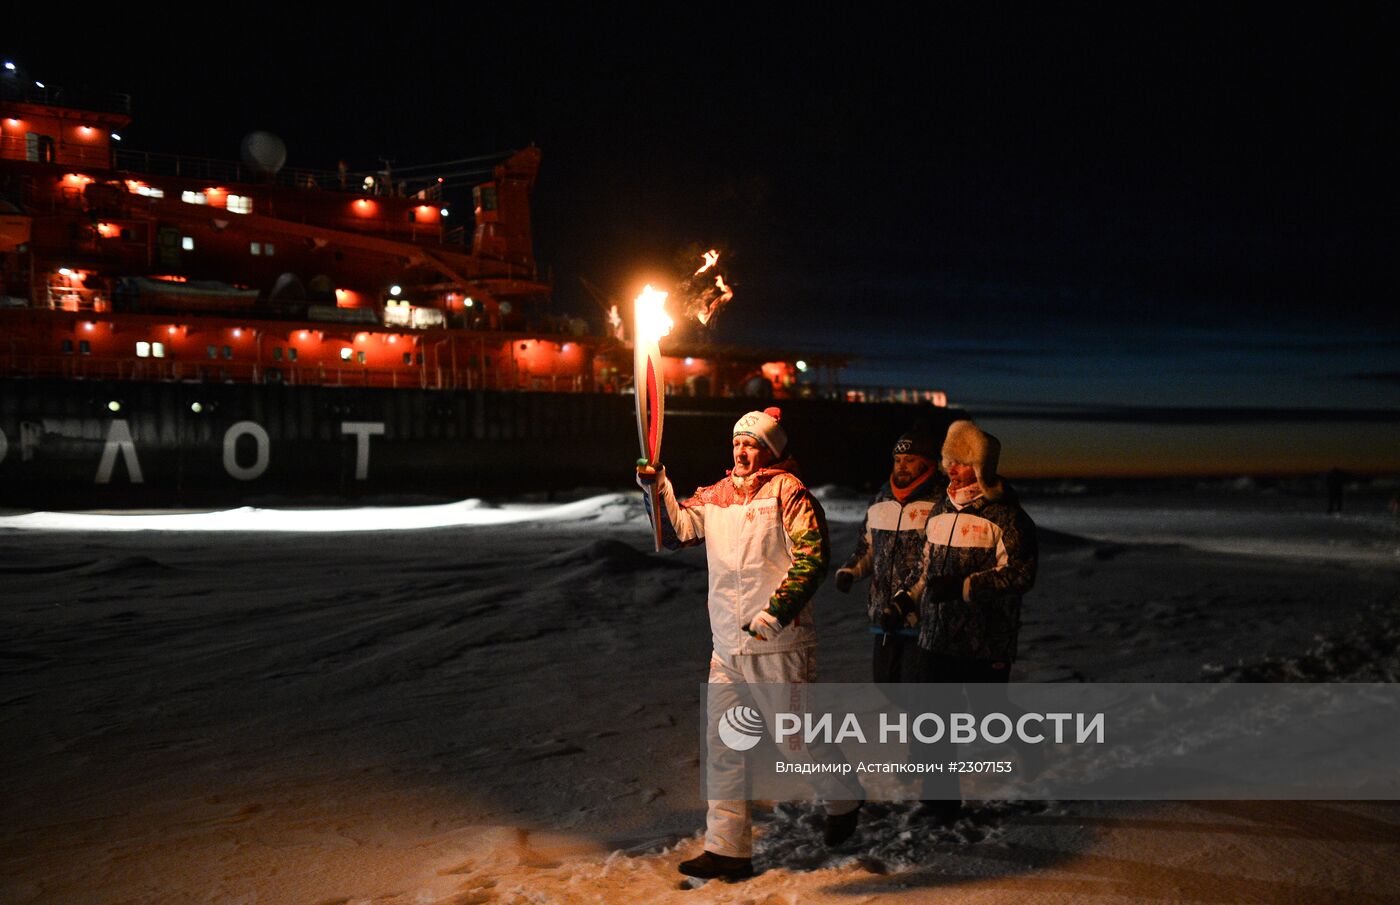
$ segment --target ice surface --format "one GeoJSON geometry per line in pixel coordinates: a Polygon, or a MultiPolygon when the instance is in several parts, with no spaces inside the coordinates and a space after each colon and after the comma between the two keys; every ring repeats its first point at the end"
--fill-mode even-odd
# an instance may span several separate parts
{"type": "Polygon", "coordinates": [[[1400,562],[1400,520],[1388,512],[1378,511],[1330,515],[1315,509],[1300,511],[1294,507],[1261,505],[1249,508],[1181,504],[1165,505],[1126,508],[1067,505],[1056,501],[1031,506],[1038,522],[1065,532],[1114,543],[1173,544],[1214,552],[1332,561],[1358,565],[1394,565],[1400,562]]]}
{"type": "MultiPolygon", "coordinates": [[[[1400,811],[1382,804],[976,804],[947,831],[909,825],[910,804],[871,802],[852,841],[832,852],[820,847],[819,812],[802,804],[759,808],[755,880],[681,890],[675,863],[699,853],[698,709],[709,649],[703,550],[655,555],[637,494],[609,494],[563,505],[527,504],[161,514],[35,513],[0,517],[0,772],[0,901],[121,903],[818,902],[1041,901],[1392,901],[1399,886],[1400,811]]],[[[1059,496],[1026,503],[1043,530],[1041,571],[1026,604],[1017,679],[1109,681],[1291,678],[1324,681],[1393,676],[1400,583],[1396,524],[1379,510],[1330,517],[1279,499],[1219,499],[1213,492],[1162,497],[1059,496]]],[[[820,677],[833,682],[868,678],[864,583],[845,596],[828,583],[817,595],[820,677]]],[[[838,560],[852,549],[866,502],[862,494],[822,489],[838,560]]]]}
{"type": "Polygon", "coordinates": [[[114,531],[224,532],[233,531],[324,533],[413,530],[569,521],[625,522],[643,517],[631,495],[612,493],[564,504],[512,503],[493,507],[476,498],[439,505],[314,509],[279,509],[244,507],[228,510],[172,513],[37,512],[0,516],[0,530],[109,532],[114,531]]]}

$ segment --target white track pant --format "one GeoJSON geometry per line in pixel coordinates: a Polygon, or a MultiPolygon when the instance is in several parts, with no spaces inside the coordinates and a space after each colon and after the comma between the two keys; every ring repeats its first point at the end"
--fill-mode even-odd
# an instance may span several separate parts
{"type": "MultiPolygon", "coordinates": [[[[723,656],[712,651],[708,681],[712,684],[802,684],[814,682],[816,677],[815,647],[807,647],[785,651],[761,654],[723,656]]],[[[752,857],[752,824],[750,802],[745,799],[708,801],[705,850],[732,857],[752,857]]],[[[843,784],[843,788],[852,798],[848,800],[831,800],[826,803],[827,814],[834,815],[847,813],[859,806],[864,794],[859,782],[852,775],[843,784]]],[[[711,770],[743,770],[742,758],[715,758],[717,739],[711,739],[711,770]]]]}

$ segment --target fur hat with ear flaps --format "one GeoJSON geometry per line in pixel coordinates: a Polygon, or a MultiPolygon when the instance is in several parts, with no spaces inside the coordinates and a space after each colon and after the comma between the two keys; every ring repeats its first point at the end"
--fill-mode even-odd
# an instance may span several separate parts
{"type": "Polygon", "coordinates": [[[987,499],[996,499],[1004,493],[1004,485],[996,471],[1002,445],[997,438],[983,431],[969,420],[958,420],[951,424],[942,448],[942,458],[946,472],[948,463],[955,463],[972,466],[987,499]]]}

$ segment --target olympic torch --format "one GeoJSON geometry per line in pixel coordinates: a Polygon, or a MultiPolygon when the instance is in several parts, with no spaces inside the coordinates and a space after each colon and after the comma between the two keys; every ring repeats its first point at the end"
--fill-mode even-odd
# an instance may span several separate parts
{"type": "MultiPolygon", "coordinates": [[[[658,340],[670,332],[673,323],[663,307],[668,294],[647,285],[634,302],[634,381],[638,434],[641,456],[647,466],[655,467],[660,460],[664,414],[664,386],[658,340]]],[[[659,484],[653,483],[650,490],[653,518],[655,550],[662,550],[659,484]]]]}

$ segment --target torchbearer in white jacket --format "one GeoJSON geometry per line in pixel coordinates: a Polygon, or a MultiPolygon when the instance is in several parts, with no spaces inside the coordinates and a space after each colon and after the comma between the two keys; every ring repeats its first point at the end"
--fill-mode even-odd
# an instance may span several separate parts
{"type": "MultiPolygon", "coordinates": [[[[646,490],[657,484],[662,511],[648,513],[660,523],[663,544],[672,549],[701,544],[706,545],[709,579],[708,601],[713,647],[708,677],[711,684],[801,684],[815,681],[815,629],[810,602],[827,572],[830,558],[824,512],[802,482],[790,455],[779,408],[747,413],[735,423],[732,434],[733,468],[717,483],[701,488],[685,501],[678,500],[663,468],[638,467],[638,481],[646,490]]],[[[748,800],[710,800],[708,804],[704,853],[678,866],[681,872],[692,876],[738,879],[752,875],[751,807],[748,800]]],[[[864,792],[852,776],[841,787],[847,798],[828,801],[824,837],[828,845],[840,844],[854,833],[864,792]]]]}

